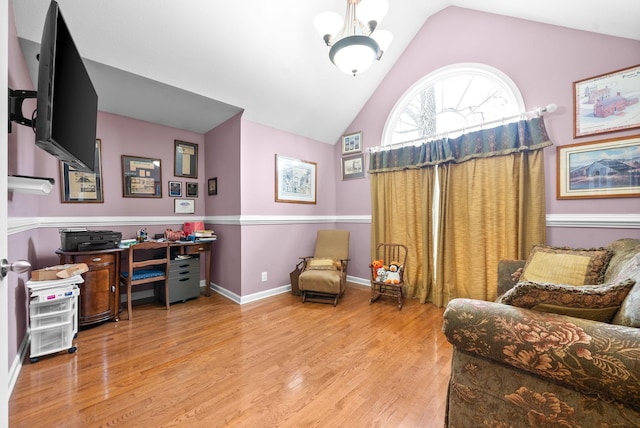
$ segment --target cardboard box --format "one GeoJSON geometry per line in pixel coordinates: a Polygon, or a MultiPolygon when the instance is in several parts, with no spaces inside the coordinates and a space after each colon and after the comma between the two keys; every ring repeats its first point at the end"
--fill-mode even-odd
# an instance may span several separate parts
{"type": "Polygon", "coordinates": [[[88,266],[84,263],[79,263],[75,264],[58,265],[36,270],[31,272],[31,280],[37,281],[63,279],[84,273],[88,271],[88,266]]]}

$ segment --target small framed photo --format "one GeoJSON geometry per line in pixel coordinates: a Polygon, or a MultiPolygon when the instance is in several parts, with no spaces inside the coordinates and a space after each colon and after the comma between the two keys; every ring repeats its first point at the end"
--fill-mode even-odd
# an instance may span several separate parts
{"type": "Polygon", "coordinates": [[[356,133],[348,134],[342,136],[342,153],[343,155],[355,153],[358,153],[362,151],[362,132],[358,132],[356,133]]]}
{"type": "Polygon", "coordinates": [[[169,196],[172,197],[181,197],[182,195],[182,182],[178,181],[169,181],[169,196]]]}
{"type": "Polygon", "coordinates": [[[573,83],[574,107],[574,138],[629,129],[640,128],[640,64],[634,66],[578,81],[573,83]]]}
{"type": "Polygon", "coordinates": [[[187,182],[186,185],[186,197],[198,197],[198,183],[196,182],[187,182]]]}
{"type": "Polygon", "coordinates": [[[212,178],[208,179],[208,195],[217,195],[217,177],[212,178]]]}
{"type": "Polygon", "coordinates": [[[161,163],[160,159],[147,158],[135,156],[122,155],[123,197],[154,198],[162,198],[161,173],[161,163]]]}
{"type": "Polygon", "coordinates": [[[571,144],[557,147],[557,199],[605,198],[640,197],[640,171],[637,167],[637,159],[640,159],[640,135],[626,137],[583,143],[571,144]]]}
{"type": "Polygon", "coordinates": [[[94,173],[79,172],[64,162],[60,162],[61,184],[61,203],[100,203],[104,202],[102,184],[101,151],[101,140],[96,138],[94,173]]]}
{"type": "Polygon", "coordinates": [[[193,214],[195,211],[195,199],[174,199],[174,213],[179,214],[193,214]]]}
{"type": "Polygon", "coordinates": [[[174,174],[176,177],[197,178],[198,154],[198,145],[193,143],[184,142],[184,141],[175,140],[174,165],[174,174]]]}
{"type": "Polygon", "coordinates": [[[279,155],[276,154],[275,163],[275,202],[282,202],[308,204],[316,204],[316,196],[317,164],[313,162],[305,161],[279,155]]]}
{"type": "Polygon", "coordinates": [[[365,177],[364,158],[364,153],[347,156],[342,158],[342,180],[356,179],[365,177]]]}

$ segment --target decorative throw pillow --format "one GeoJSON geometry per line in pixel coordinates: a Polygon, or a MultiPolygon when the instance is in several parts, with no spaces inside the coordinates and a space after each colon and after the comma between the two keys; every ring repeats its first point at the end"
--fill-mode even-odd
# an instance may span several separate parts
{"type": "Polygon", "coordinates": [[[604,248],[582,249],[537,245],[531,250],[520,281],[530,281],[574,285],[590,285],[601,284],[606,270],[613,253],[610,249],[604,248]]]}
{"type": "Polygon", "coordinates": [[[609,322],[617,312],[629,292],[636,282],[632,278],[619,282],[610,284],[578,286],[559,284],[542,283],[527,281],[521,282],[503,295],[497,302],[509,305],[546,312],[556,313],[581,318],[605,322],[609,322]]]}
{"type": "Polygon", "coordinates": [[[339,263],[336,259],[330,258],[311,258],[307,263],[306,269],[313,270],[338,270],[339,263]]]}
{"type": "Polygon", "coordinates": [[[614,324],[640,328],[640,253],[637,253],[622,266],[614,280],[619,281],[626,278],[630,278],[636,281],[636,284],[631,290],[622,304],[620,309],[613,318],[612,323],[614,324]]]}

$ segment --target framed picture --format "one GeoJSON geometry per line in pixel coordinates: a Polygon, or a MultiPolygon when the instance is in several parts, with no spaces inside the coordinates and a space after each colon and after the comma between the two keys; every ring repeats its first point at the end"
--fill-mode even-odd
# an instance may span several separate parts
{"type": "Polygon", "coordinates": [[[640,64],[632,67],[615,71],[605,74],[574,82],[573,86],[574,98],[574,137],[580,137],[636,128],[640,128],[640,64]]]}
{"type": "Polygon", "coordinates": [[[196,144],[175,140],[174,163],[174,175],[178,177],[197,178],[198,154],[198,145],[196,144]]]}
{"type": "Polygon", "coordinates": [[[208,195],[217,195],[217,177],[213,177],[215,178],[210,178],[208,181],[208,195]]]}
{"type": "Polygon", "coordinates": [[[60,162],[61,188],[61,203],[103,203],[102,173],[101,164],[101,140],[96,138],[95,149],[95,173],[89,173],[78,171],[64,162],[60,162]]]}
{"type": "Polygon", "coordinates": [[[161,173],[161,163],[159,159],[146,158],[134,156],[122,155],[123,193],[123,197],[152,198],[162,198],[161,173]]]}
{"type": "Polygon", "coordinates": [[[358,153],[362,151],[362,132],[358,132],[352,134],[342,135],[342,154],[345,155],[345,154],[358,153]]]}
{"type": "Polygon", "coordinates": [[[283,156],[275,154],[275,202],[301,203],[316,204],[316,190],[317,168],[316,163],[283,156]]]}
{"type": "Polygon", "coordinates": [[[198,195],[198,183],[196,182],[187,182],[186,185],[186,197],[197,197],[198,195]]]}
{"type": "Polygon", "coordinates": [[[179,214],[193,214],[195,211],[195,199],[174,199],[174,213],[179,214]]]}
{"type": "Polygon", "coordinates": [[[178,181],[169,181],[169,196],[172,197],[181,197],[182,195],[182,182],[178,181]]]}
{"type": "Polygon", "coordinates": [[[626,137],[583,143],[578,143],[557,147],[557,199],[603,198],[640,197],[640,170],[637,165],[640,158],[640,135],[630,137],[626,137]]]}
{"type": "Polygon", "coordinates": [[[346,180],[360,178],[365,178],[364,158],[364,154],[363,153],[342,157],[342,180],[346,180]]]}

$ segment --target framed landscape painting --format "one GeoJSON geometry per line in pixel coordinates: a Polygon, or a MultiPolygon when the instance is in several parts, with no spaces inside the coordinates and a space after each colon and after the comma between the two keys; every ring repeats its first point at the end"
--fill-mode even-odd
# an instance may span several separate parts
{"type": "Polygon", "coordinates": [[[640,197],[640,134],[636,136],[573,144],[557,147],[557,199],[604,198],[640,197]]]}
{"type": "Polygon", "coordinates": [[[612,132],[640,127],[640,65],[630,67],[574,82],[574,138],[612,132]]]}

